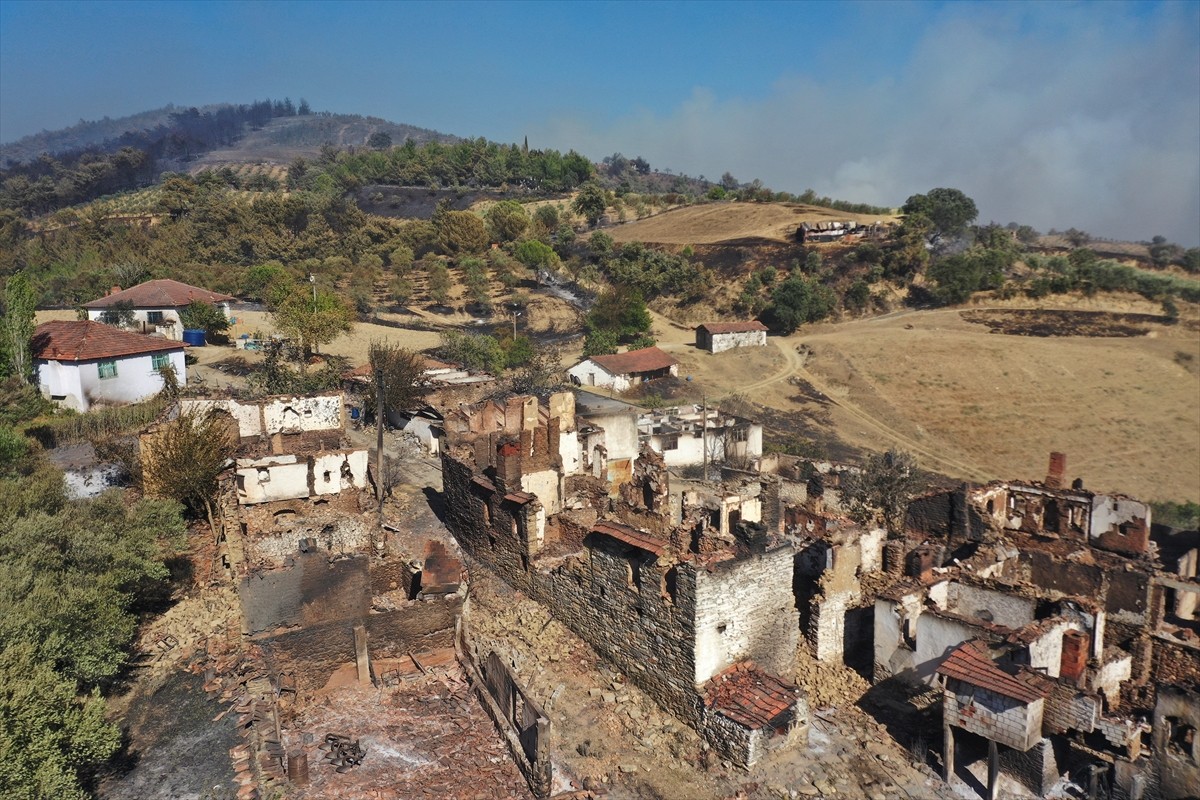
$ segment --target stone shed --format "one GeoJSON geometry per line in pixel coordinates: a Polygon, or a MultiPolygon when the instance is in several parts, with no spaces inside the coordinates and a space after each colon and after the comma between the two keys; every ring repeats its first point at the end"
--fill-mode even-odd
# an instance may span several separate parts
{"type": "Polygon", "coordinates": [[[705,323],[695,327],[696,347],[716,354],[734,348],[767,346],[767,327],[759,321],[747,322],[705,323]]]}

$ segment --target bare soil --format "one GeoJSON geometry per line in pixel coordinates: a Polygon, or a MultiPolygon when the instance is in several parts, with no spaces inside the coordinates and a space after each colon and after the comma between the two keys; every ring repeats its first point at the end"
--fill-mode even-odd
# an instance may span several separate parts
{"type": "Polygon", "coordinates": [[[1047,324],[1061,333],[1053,336],[1028,335],[1033,328],[1019,321],[1040,318],[1044,309],[971,309],[967,314],[998,321],[1012,333],[993,333],[988,325],[970,322],[956,309],[896,312],[882,317],[808,326],[790,337],[770,337],[768,347],[736,350],[714,355],[695,349],[692,329],[657,317],[655,328],[661,347],[680,359],[680,372],[714,399],[737,393],[763,408],[769,432],[813,440],[830,456],[898,447],[914,453],[924,468],[953,478],[979,481],[1041,477],[1050,450],[1068,453],[1068,472],[1096,491],[1122,492],[1147,500],[1200,500],[1200,338],[1194,318],[1163,325],[1155,304],[1129,296],[1073,302],[1058,299],[1047,324]],[[1140,335],[1112,335],[1129,327],[1138,328],[1140,335]]]}
{"type": "Polygon", "coordinates": [[[792,241],[799,225],[803,222],[855,221],[863,224],[897,221],[896,216],[856,214],[812,205],[772,203],[713,203],[676,209],[641,220],[613,227],[606,230],[617,242],[639,241],[658,244],[693,245],[746,240],[749,244],[755,240],[792,241]]]}

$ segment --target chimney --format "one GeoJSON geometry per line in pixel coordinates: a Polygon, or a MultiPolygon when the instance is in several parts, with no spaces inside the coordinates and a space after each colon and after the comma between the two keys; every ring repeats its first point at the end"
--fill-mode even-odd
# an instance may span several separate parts
{"type": "Polygon", "coordinates": [[[907,574],[925,584],[932,582],[934,563],[936,556],[936,550],[931,545],[921,545],[909,553],[907,574]]]}
{"type": "Polygon", "coordinates": [[[111,295],[115,294],[121,291],[121,287],[118,285],[113,285],[107,294],[111,295]]]}
{"type": "Polygon", "coordinates": [[[1063,634],[1062,649],[1060,668],[1060,676],[1070,680],[1078,685],[1084,675],[1088,658],[1089,643],[1090,637],[1086,632],[1070,630],[1063,634]]]}
{"type": "Polygon", "coordinates": [[[1059,452],[1050,452],[1049,470],[1045,480],[1045,485],[1051,488],[1062,488],[1066,465],[1066,454],[1059,452]]]}

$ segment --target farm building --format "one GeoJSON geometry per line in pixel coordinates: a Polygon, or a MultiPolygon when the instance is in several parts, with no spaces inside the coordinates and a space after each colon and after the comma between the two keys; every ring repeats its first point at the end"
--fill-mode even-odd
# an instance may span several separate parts
{"type": "Polygon", "coordinates": [[[678,375],[678,361],[657,347],[650,347],[619,354],[595,356],[584,360],[569,369],[568,373],[577,385],[609,387],[619,392],[648,380],[678,375]]]}
{"type": "Polygon", "coordinates": [[[47,397],[63,406],[84,412],[97,403],[123,404],[136,402],[149,398],[163,389],[165,380],[159,370],[173,366],[181,386],[186,383],[184,345],[180,342],[125,331],[94,321],[51,321],[38,326],[31,341],[31,350],[40,390],[47,397]]]}
{"type": "Polygon", "coordinates": [[[767,327],[759,321],[715,323],[705,323],[696,327],[696,347],[714,353],[741,347],[767,346],[767,327]]]}
{"type": "Polygon", "coordinates": [[[132,307],[135,324],[142,333],[158,332],[172,340],[183,340],[183,327],[179,319],[179,312],[191,303],[197,301],[215,305],[227,318],[229,314],[228,304],[233,297],[186,284],[175,280],[160,279],[145,282],[124,290],[114,287],[106,296],[84,304],[90,320],[101,320],[117,306],[123,304],[132,307]]]}

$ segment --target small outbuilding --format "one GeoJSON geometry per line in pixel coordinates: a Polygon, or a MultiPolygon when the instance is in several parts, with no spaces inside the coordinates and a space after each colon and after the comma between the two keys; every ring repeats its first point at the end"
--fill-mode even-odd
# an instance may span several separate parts
{"type": "Polygon", "coordinates": [[[150,398],[164,388],[163,368],[173,368],[180,386],[186,384],[184,346],[181,342],[125,331],[96,321],[50,321],[37,326],[31,341],[31,352],[39,386],[43,395],[65,407],[84,412],[97,403],[121,404],[138,402],[150,398]]]}
{"type": "Polygon", "coordinates": [[[169,279],[159,279],[145,282],[124,290],[114,287],[106,296],[83,304],[90,320],[104,321],[106,314],[111,314],[115,308],[121,306],[132,309],[135,324],[142,333],[159,333],[171,339],[183,340],[183,327],[179,317],[179,312],[193,302],[204,302],[215,306],[227,319],[229,315],[229,303],[234,297],[169,279]]]}
{"type": "Polygon", "coordinates": [[[767,342],[767,325],[755,320],[747,322],[705,323],[695,327],[697,348],[717,353],[736,348],[766,346],[767,342]]]}
{"type": "Polygon", "coordinates": [[[567,371],[576,385],[588,386],[609,387],[618,392],[622,392],[645,381],[678,375],[678,362],[673,357],[656,347],[650,347],[619,354],[596,356],[585,359],[567,371]]]}

